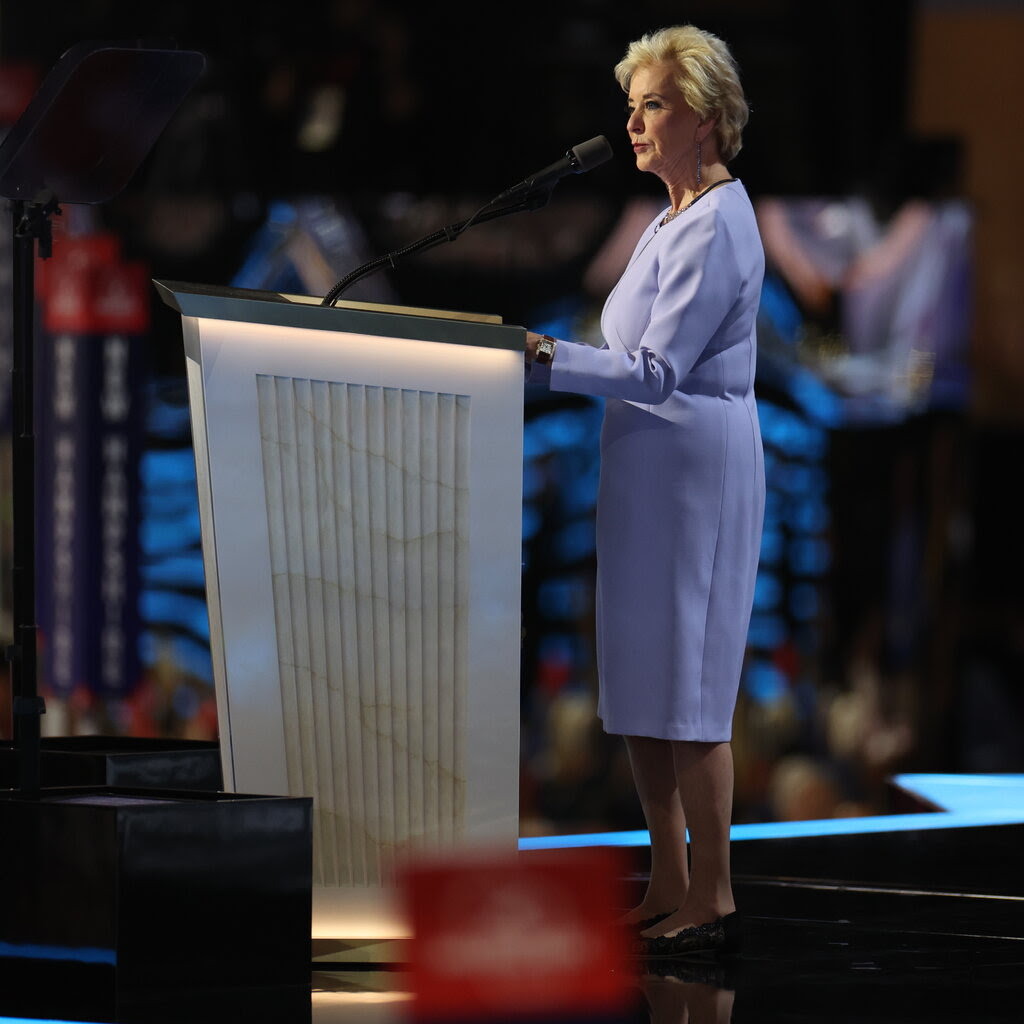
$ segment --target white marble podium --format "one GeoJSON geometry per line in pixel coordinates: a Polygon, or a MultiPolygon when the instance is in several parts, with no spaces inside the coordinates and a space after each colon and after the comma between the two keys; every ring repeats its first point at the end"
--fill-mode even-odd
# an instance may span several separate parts
{"type": "Polygon", "coordinates": [[[156,281],[163,299],[182,314],[225,787],[237,792],[314,797],[314,937],[392,937],[404,931],[387,875],[394,856],[414,847],[433,850],[478,841],[515,848],[518,834],[519,693],[523,367],[524,329],[469,315],[355,303],[323,308],[317,299],[156,281]]]}

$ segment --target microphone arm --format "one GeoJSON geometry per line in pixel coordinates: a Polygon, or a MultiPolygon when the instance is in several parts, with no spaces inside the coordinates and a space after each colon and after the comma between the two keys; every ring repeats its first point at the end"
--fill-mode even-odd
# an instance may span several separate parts
{"type": "Polygon", "coordinates": [[[406,246],[366,262],[342,278],[323,298],[321,306],[333,306],[344,291],[359,280],[387,265],[395,268],[396,260],[447,242],[452,242],[473,223],[480,223],[518,212],[537,210],[546,205],[554,185],[529,192],[510,204],[492,209],[488,209],[497,200],[491,200],[487,205],[467,219],[441,228],[406,246]]]}
{"type": "Polygon", "coordinates": [[[445,227],[405,247],[369,261],[351,272],[334,286],[321,301],[322,306],[333,306],[344,290],[363,277],[386,265],[394,269],[396,259],[454,240],[471,225],[521,211],[539,209],[546,204],[557,182],[566,175],[584,173],[612,158],[612,150],[604,136],[597,136],[568,150],[564,157],[492,199],[468,219],[445,227]]]}

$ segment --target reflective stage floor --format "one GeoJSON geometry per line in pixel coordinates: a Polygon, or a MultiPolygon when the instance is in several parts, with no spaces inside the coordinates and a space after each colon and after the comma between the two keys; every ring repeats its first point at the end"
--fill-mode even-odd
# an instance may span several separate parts
{"type": "MultiPolygon", "coordinates": [[[[737,902],[746,921],[742,954],[725,962],[709,958],[628,964],[619,971],[628,1002],[612,1014],[542,1019],[700,1024],[704,1021],[859,1022],[1023,1021],[1024,1013],[1024,802],[1018,777],[986,808],[984,798],[960,799],[907,783],[919,811],[893,817],[734,830],[733,857],[737,902]]],[[[186,977],[173,992],[136,992],[104,1007],[96,1000],[87,966],[7,960],[5,977],[0,979],[0,1020],[170,1021],[399,1022],[416,1016],[403,963],[313,964],[308,988],[256,991],[233,988],[227,978],[223,989],[192,990],[186,977]]],[[[619,843],[629,847],[635,868],[628,881],[639,893],[645,880],[647,850],[639,833],[523,842],[525,850],[562,843],[619,843]]]]}

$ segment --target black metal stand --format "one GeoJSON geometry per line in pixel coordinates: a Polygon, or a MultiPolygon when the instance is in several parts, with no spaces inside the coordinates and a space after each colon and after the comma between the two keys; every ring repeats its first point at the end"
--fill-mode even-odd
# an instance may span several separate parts
{"type": "Polygon", "coordinates": [[[35,589],[35,451],[33,388],[34,322],[34,261],[37,241],[41,258],[48,258],[52,252],[51,214],[60,212],[55,197],[43,194],[37,202],[12,202],[13,226],[12,476],[15,499],[13,503],[13,564],[12,571],[14,644],[5,652],[11,665],[15,741],[19,752],[19,789],[30,795],[38,792],[40,781],[40,757],[41,715],[45,713],[45,703],[37,691],[37,655],[35,589]]]}
{"type": "Polygon", "coordinates": [[[19,753],[19,790],[32,796],[40,790],[40,717],[46,710],[37,689],[35,554],[35,447],[33,399],[34,307],[34,256],[49,257],[52,249],[51,219],[60,202],[93,204],[109,200],[124,187],[202,71],[206,60],[199,52],[148,48],[137,44],[85,43],[73,47],[61,58],[0,145],[0,195],[13,201],[13,357],[12,361],[13,471],[13,643],[5,653],[11,663],[15,744],[19,753]]]}

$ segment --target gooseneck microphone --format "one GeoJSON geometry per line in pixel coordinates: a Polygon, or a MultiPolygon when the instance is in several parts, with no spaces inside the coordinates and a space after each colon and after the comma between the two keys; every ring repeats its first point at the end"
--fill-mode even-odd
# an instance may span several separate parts
{"type": "Polygon", "coordinates": [[[589,171],[611,159],[613,155],[612,149],[605,136],[597,136],[567,150],[564,157],[532,175],[498,196],[492,203],[508,198],[513,195],[551,189],[558,180],[570,174],[579,174],[589,171]]]}
{"type": "Polygon", "coordinates": [[[563,158],[537,172],[493,198],[466,220],[442,228],[411,244],[365,263],[351,272],[334,286],[323,298],[321,305],[332,306],[344,290],[361,278],[386,265],[394,267],[397,259],[440,244],[453,241],[471,225],[513,213],[541,208],[546,204],[554,187],[560,179],[570,174],[584,173],[611,159],[614,153],[605,136],[597,136],[568,150],[563,158]]]}

